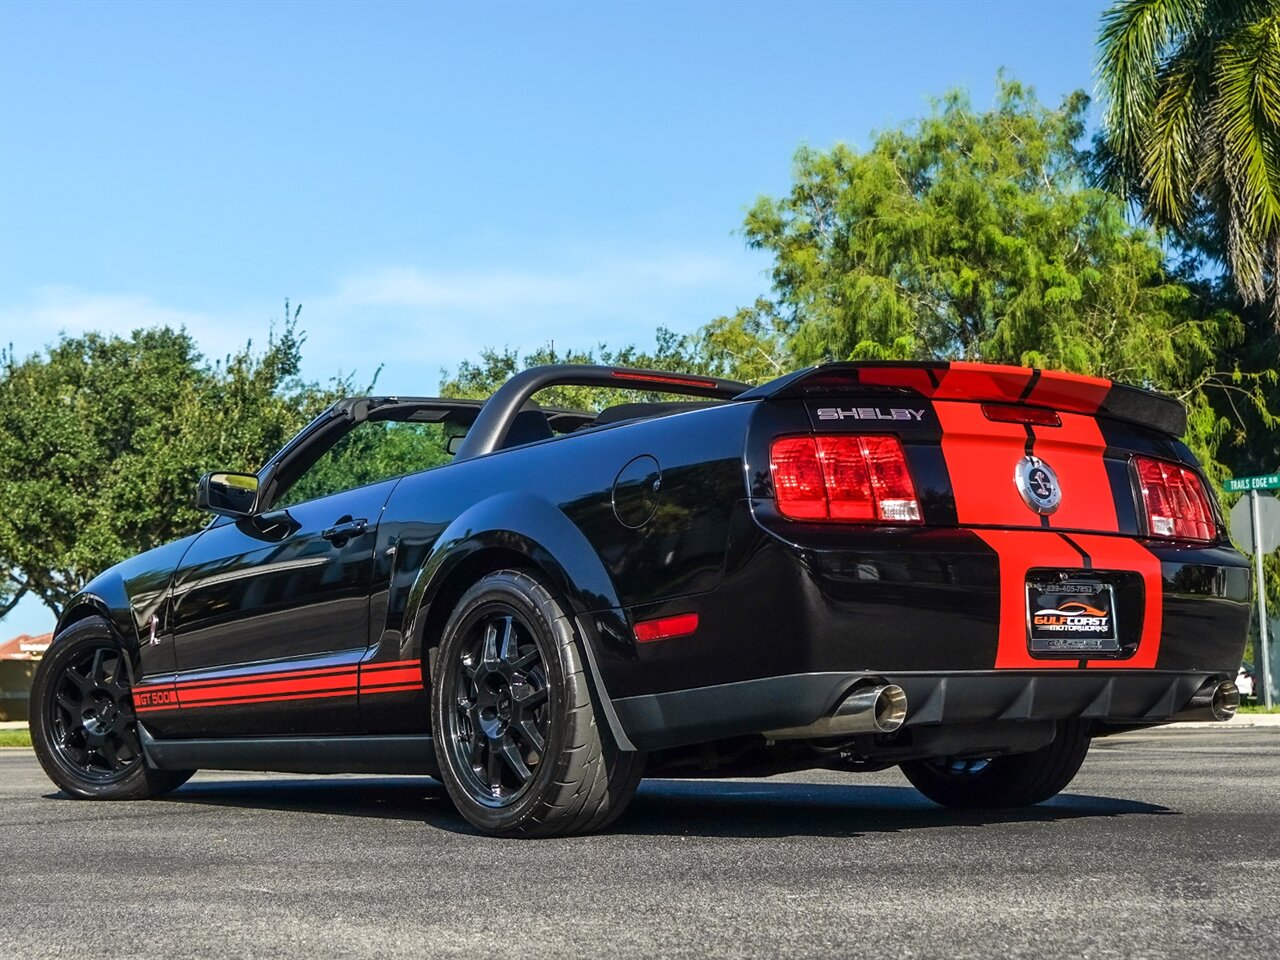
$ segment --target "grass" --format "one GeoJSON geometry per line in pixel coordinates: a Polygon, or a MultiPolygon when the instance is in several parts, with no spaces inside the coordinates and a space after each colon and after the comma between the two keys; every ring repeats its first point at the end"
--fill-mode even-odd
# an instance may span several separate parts
{"type": "Polygon", "coordinates": [[[31,747],[31,739],[29,730],[25,728],[17,729],[0,729],[0,747],[31,747]]]}
{"type": "Polygon", "coordinates": [[[1271,714],[1280,713],[1280,705],[1276,705],[1269,709],[1261,704],[1242,704],[1239,708],[1239,712],[1243,713],[1262,714],[1271,714]]]}

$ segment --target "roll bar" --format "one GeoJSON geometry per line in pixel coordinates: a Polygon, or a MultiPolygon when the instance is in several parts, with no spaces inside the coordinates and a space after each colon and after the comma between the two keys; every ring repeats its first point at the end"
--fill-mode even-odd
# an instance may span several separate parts
{"type": "Polygon", "coordinates": [[[555,386],[590,386],[619,389],[647,389],[676,394],[732,400],[751,389],[749,385],[731,380],[668,372],[582,364],[556,364],[531,368],[515,375],[500,387],[484,405],[455,455],[455,462],[488,454],[501,447],[517,414],[537,391],[555,386]]]}

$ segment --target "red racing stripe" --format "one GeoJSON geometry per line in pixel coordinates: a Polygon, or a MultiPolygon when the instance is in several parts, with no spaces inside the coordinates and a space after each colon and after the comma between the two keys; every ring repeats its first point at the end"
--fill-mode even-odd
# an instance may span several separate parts
{"type": "Polygon", "coordinates": [[[134,692],[135,713],[182,708],[188,709],[352,696],[358,693],[386,693],[424,689],[420,660],[402,660],[391,662],[321,668],[307,668],[246,673],[197,680],[140,685],[134,692]]]}
{"type": "Polygon", "coordinates": [[[1025,585],[1028,570],[1034,567],[1050,567],[1066,570],[1083,570],[1080,554],[1074,550],[1060,537],[1048,531],[1030,530],[973,530],[975,534],[996,551],[998,559],[999,601],[999,630],[995,669],[1059,669],[1076,668],[1078,660],[1035,659],[1028,652],[1025,585]]]}
{"type": "Polygon", "coordinates": [[[955,361],[951,363],[934,394],[934,399],[973,400],[987,400],[999,402],[1018,402],[1033,374],[1032,369],[1012,366],[955,361]]]}
{"type": "Polygon", "coordinates": [[[1162,630],[1163,578],[1159,560],[1138,541],[1122,537],[1071,534],[1071,539],[1089,554],[1094,568],[1108,570],[1127,570],[1140,572],[1144,582],[1144,606],[1142,627],[1138,647],[1133,656],[1126,660],[1105,659],[1089,660],[1086,667],[1110,669],[1149,669],[1155,667],[1159,653],[1162,630]]]}
{"type": "Polygon", "coordinates": [[[1110,380],[1078,374],[1071,374],[1058,371],[1044,370],[1028,397],[1027,402],[1089,414],[1096,412],[1112,387],[1110,380]]]}
{"type": "MultiPolygon", "coordinates": [[[[1034,428],[1035,440],[1032,453],[1048,463],[1059,479],[1062,495],[1058,509],[1049,517],[1049,528],[1066,530],[1081,529],[1102,532],[1115,532],[1119,530],[1113,492],[1103,456],[1107,444],[1093,416],[1063,412],[1060,416],[1062,426],[1034,428]]],[[[1029,516],[1035,521],[1035,515],[1025,505],[1022,525],[1027,525],[1029,516]]]]}
{"type": "MultiPolygon", "coordinates": [[[[999,669],[1049,669],[1076,668],[1078,660],[1043,659],[1032,657],[1027,648],[1025,584],[1028,570],[1034,567],[1045,567],[1086,573],[1080,554],[1060,537],[1050,531],[974,530],[975,534],[995,550],[998,556],[1000,597],[998,646],[995,667],[999,669]]],[[[1071,533],[1071,539],[1090,556],[1091,569],[1138,572],[1144,580],[1144,602],[1142,626],[1137,651],[1128,659],[1097,658],[1087,661],[1087,667],[1103,669],[1150,669],[1155,666],[1159,652],[1162,627],[1162,578],[1159,560],[1139,543],[1124,537],[1071,533]]]]}
{"type": "Polygon", "coordinates": [[[416,664],[412,666],[378,672],[372,676],[366,676],[363,672],[360,679],[360,691],[364,692],[374,687],[384,686],[390,684],[401,684],[417,682],[421,687],[422,683],[421,666],[416,664]]]}
{"type": "Polygon", "coordinates": [[[180,703],[183,707],[202,705],[214,701],[220,701],[232,698],[315,693],[326,690],[332,695],[343,695],[355,692],[357,685],[356,669],[352,668],[346,674],[304,677],[252,683],[228,682],[212,687],[203,686],[197,689],[188,689],[180,683],[178,687],[180,703]]]}
{"type": "Polygon", "coordinates": [[[934,409],[943,430],[941,444],[955,498],[958,522],[963,525],[1039,526],[1039,518],[1025,504],[1018,493],[1014,480],[1017,465],[1025,453],[1027,434],[1023,424],[987,420],[979,403],[936,403],[934,409]]]}
{"type": "Polygon", "coordinates": [[[355,696],[357,690],[353,687],[342,693],[337,693],[330,691],[326,691],[307,693],[295,693],[271,696],[245,697],[191,705],[183,704],[185,709],[220,707],[227,706],[326,698],[332,698],[338,696],[355,696]]]}

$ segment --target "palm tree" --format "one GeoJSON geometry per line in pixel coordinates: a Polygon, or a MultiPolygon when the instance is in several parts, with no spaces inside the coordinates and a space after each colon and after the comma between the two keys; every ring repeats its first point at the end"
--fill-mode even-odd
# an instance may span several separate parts
{"type": "Polygon", "coordinates": [[[1270,301],[1272,315],[1280,326],[1280,127],[1280,0],[1118,0],[1103,14],[1098,64],[1099,86],[1106,105],[1102,142],[1103,168],[1111,184],[1127,193],[1154,223],[1173,228],[1184,240],[1206,226],[1245,303],[1270,301]]]}

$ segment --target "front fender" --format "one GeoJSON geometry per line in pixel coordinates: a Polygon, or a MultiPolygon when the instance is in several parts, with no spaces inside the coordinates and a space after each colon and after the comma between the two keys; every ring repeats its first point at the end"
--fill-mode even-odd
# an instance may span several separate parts
{"type": "MultiPolygon", "coordinates": [[[[98,616],[108,623],[119,640],[130,653],[136,667],[143,650],[143,638],[148,635],[151,618],[161,612],[174,571],[191,545],[200,534],[196,533],[137,555],[109,568],[89,582],[68,602],[57,622],[54,640],[67,628],[88,616],[98,616]]],[[[166,647],[165,653],[170,657],[173,651],[166,647]]]]}

